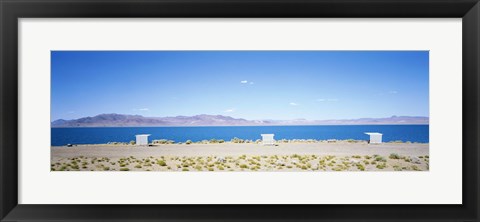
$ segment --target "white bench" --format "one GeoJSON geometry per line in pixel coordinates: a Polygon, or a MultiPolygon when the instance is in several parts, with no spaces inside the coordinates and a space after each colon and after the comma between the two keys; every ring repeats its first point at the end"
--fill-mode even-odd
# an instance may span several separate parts
{"type": "Polygon", "coordinates": [[[262,144],[265,145],[274,145],[275,141],[274,138],[274,134],[261,134],[262,138],[262,144]]]}

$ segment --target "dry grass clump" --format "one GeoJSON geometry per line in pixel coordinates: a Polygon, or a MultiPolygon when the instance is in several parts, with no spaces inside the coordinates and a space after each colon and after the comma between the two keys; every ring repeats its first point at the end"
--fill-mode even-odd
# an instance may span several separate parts
{"type": "Polygon", "coordinates": [[[158,163],[157,164],[161,166],[167,166],[166,162],[164,160],[160,160],[156,162],[158,163]]]}
{"type": "Polygon", "coordinates": [[[385,169],[387,167],[386,163],[383,162],[376,165],[377,170],[378,169],[385,169]]]}
{"type": "Polygon", "coordinates": [[[358,169],[361,171],[365,171],[365,166],[360,163],[359,163],[355,166],[357,166],[357,170],[358,169]]]}
{"type": "Polygon", "coordinates": [[[389,155],[389,158],[392,159],[401,159],[402,158],[399,154],[393,153],[389,155]]]}
{"type": "Polygon", "coordinates": [[[175,144],[175,141],[171,140],[161,139],[159,140],[153,140],[152,143],[155,144],[175,144]]]}
{"type": "Polygon", "coordinates": [[[402,167],[398,165],[394,165],[393,167],[394,171],[401,171],[404,169],[402,167]]]}

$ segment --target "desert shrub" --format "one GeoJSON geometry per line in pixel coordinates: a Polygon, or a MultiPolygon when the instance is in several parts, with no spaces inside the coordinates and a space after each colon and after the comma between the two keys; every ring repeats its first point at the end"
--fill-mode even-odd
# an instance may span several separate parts
{"type": "Polygon", "coordinates": [[[302,170],[307,170],[309,168],[307,166],[303,165],[301,167],[302,170]]]}
{"type": "Polygon", "coordinates": [[[185,143],[185,144],[189,145],[193,142],[191,140],[187,140],[185,143]]]}
{"type": "Polygon", "coordinates": [[[419,166],[413,165],[410,166],[412,170],[416,171],[420,171],[421,170],[417,167],[419,166]]]}
{"type": "Polygon", "coordinates": [[[129,168],[120,168],[120,171],[129,171],[129,168]]]}
{"type": "Polygon", "coordinates": [[[161,140],[153,140],[152,143],[157,144],[166,144],[167,140],[163,139],[159,139],[161,140]]]}
{"type": "MultiPolygon", "coordinates": [[[[260,166],[255,166],[251,168],[253,171],[256,171],[260,169],[260,166]]],[[[281,169],[280,167],[279,169],[281,169]]]]}
{"type": "Polygon", "coordinates": [[[391,154],[390,154],[389,158],[392,159],[401,159],[401,156],[399,154],[393,153],[391,154]]]}
{"type": "Polygon", "coordinates": [[[336,167],[332,168],[332,170],[337,171],[342,171],[346,169],[345,167],[341,165],[337,165],[336,167]]]}
{"type": "Polygon", "coordinates": [[[375,156],[375,160],[379,162],[386,162],[386,159],[385,158],[381,156],[377,156],[376,158],[375,156]]]}
{"type": "Polygon", "coordinates": [[[208,171],[214,171],[214,168],[210,167],[209,166],[208,171]]]}
{"type": "Polygon", "coordinates": [[[161,139],[159,140],[153,140],[152,143],[155,144],[173,144],[176,142],[172,140],[161,139]]]}
{"type": "Polygon", "coordinates": [[[230,141],[233,143],[244,143],[244,140],[242,139],[240,139],[236,137],[235,137],[230,141]]]}
{"type": "Polygon", "coordinates": [[[358,169],[361,171],[365,171],[365,166],[363,166],[363,165],[359,163],[360,164],[355,165],[357,166],[357,170],[358,169]]]}
{"type": "Polygon", "coordinates": [[[182,171],[189,171],[189,169],[187,168],[183,168],[182,171]]]}
{"type": "Polygon", "coordinates": [[[208,142],[213,143],[218,143],[218,140],[214,139],[212,139],[208,142]]]}
{"type": "Polygon", "coordinates": [[[130,141],[130,145],[135,145],[135,141],[131,140],[133,141],[130,141]]]}
{"type": "Polygon", "coordinates": [[[135,168],[142,168],[142,165],[138,164],[136,166],[135,164],[135,168]]]}
{"type": "Polygon", "coordinates": [[[336,157],[335,156],[329,155],[325,157],[328,161],[332,160],[336,157]]]}
{"type": "Polygon", "coordinates": [[[162,160],[158,160],[160,161],[157,161],[157,164],[161,166],[166,166],[166,162],[162,160]]]}
{"type": "Polygon", "coordinates": [[[360,159],[362,157],[359,155],[356,155],[352,156],[353,158],[360,159]]]}
{"type": "Polygon", "coordinates": [[[249,167],[245,164],[241,164],[239,167],[243,169],[247,168],[249,167]]]}
{"type": "Polygon", "coordinates": [[[378,165],[377,163],[376,168],[381,169],[382,169],[386,168],[386,164],[385,163],[381,163],[379,164],[378,165]]]}
{"type": "Polygon", "coordinates": [[[108,167],[104,167],[103,170],[108,171],[111,169],[108,167]]]}
{"type": "Polygon", "coordinates": [[[222,139],[221,139],[216,142],[220,143],[222,143],[226,142],[222,139]]]}

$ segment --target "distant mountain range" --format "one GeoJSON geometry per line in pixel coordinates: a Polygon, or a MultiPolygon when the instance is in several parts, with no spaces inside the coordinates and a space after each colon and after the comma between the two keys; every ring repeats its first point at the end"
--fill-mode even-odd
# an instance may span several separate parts
{"type": "Polygon", "coordinates": [[[384,118],[366,118],[354,119],[332,120],[308,120],[304,119],[286,120],[249,120],[220,115],[206,115],[206,114],[191,116],[161,117],[146,117],[139,115],[107,114],[102,114],[92,117],[87,117],[70,120],[59,119],[51,122],[51,127],[117,127],[140,126],[239,126],[284,125],[374,125],[425,124],[429,124],[429,117],[401,116],[395,116],[384,118]]]}

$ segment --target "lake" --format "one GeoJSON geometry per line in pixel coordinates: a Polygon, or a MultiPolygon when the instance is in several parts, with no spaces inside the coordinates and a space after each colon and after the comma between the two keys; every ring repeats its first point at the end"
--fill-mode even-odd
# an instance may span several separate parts
{"type": "Polygon", "coordinates": [[[184,142],[187,140],[197,141],[215,139],[221,139],[228,141],[235,137],[243,139],[256,140],[261,138],[260,134],[275,134],[275,139],[310,139],[323,140],[332,139],[343,140],[347,139],[364,140],[368,140],[369,136],[363,133],[368,132],[377,132],[382,133],[384,142],[400,140],[406,142],[406,141],[423,143],[429,143],[429,125],[330,125],[324,126],[220,126],[198,127],[90,127],[68,128],[51,128],[51,146],[60,146],[68,144],[99,144],[111,142],[128,142],[135,139],[135,134],[151,134],[149,141],[160,139],[164,139],[173,140],[177,142],[184,142]]]}

